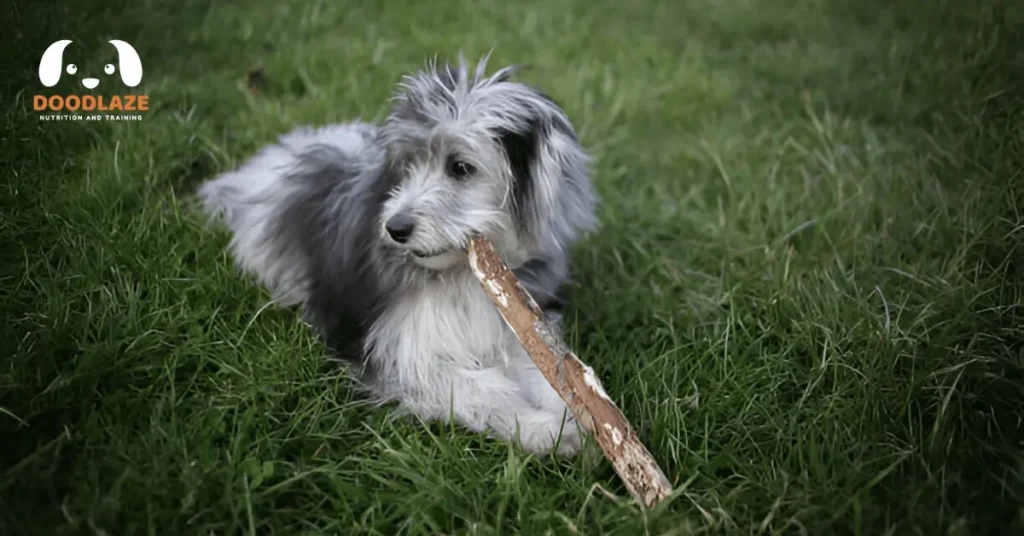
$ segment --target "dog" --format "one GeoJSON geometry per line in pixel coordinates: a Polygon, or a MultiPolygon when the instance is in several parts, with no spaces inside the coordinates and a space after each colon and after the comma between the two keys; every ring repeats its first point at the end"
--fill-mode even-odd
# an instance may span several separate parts
{"type": "Polygon", "coordinates": [[[426,421],[454,422],[465,428],[519,443],[526,451],[542,456],[577,454],[584,435],[562,399],[539,371],[480,286],[468,264],[467,246],[474,232],[487,237],[560,332],[563,288],[569,277],[570,249],[597,226],[596,207],[599,201],[590,181],[591,156],[582,148],[568,116],[554,100],[536,88],[511,80],[523,67],[512,64],[486,76],[487,55],[472,70],[460,52],[457,65],[430,60],[421,71],[403,77],[386,117],[379,125],[357,120],[346,124],[297,128],[261,150],[238,168],[206,181],[197,191],[206,214],[223,222],[232,234],[229,248],[239,269],[256,277],[282,307],[301,307],[303,318],[350,367],[376,403],[394,403],[399,414],[413,414],[426,421]]]}

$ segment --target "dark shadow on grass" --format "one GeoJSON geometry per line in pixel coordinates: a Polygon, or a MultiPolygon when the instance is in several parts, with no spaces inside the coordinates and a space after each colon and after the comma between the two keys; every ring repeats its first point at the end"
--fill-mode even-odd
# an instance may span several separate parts
{"type": "Polygon", "coordinates": [[[48,320],[39,318],[40,294],[60,295],[59,282],[44,277],[76,259],[61,246],[61,224],[73,227],[75,222],[52,218],[49,203],[63,186],[62,177],[82,174],[80,163],[94,148],[94,141],[105,131],[103,125],[89,125],[78,122],[41,122],[32,108],[32,95],[76,92],[73,78],[66,75],[54,90],[42,87],[36,75],[40,57],[49,44],[60,39],[71,39],[84,48],[102,50],[106,39],[123,39],[135,45],[143,59],[145,73],[160,72],[163,55],[158,43],[138,37],[172,20],[176,7],[168,3],[141,7],[137,2],[117,1],[21,2],[6,8],[0,59],[0,91],[6,104],[2,118],[5,131],[0,154],[0,174],[6,183],[0,186],[0,282],[0,349],[0,408],[10,413],[0,416],[0,433],[4,447],[0,456],[0,534],[45,534],[61,523],[60,505],[78,484],[68,477],[89,453],[83,450],[82,438],[70,431],[96,409],[92,407],[93,391],[100,381],[128,385],[131,377],[113,378],[106,369],[103,378],[67,385],[68,377],[82,373],[80,338],[88,334],[77,332],[34,332],[48,320]],[[54,287],[38,289],[24,282],[42,275],[38,280],[54,287]]]}
{"type": "MultiPolygon", "coordinates": [[[[932,95],[933,106],[916,117],[904,119],[932,131],[950,157],[931,161],[930,174],[948,189],[954,201],[970,198],[991,225],[976,234],[964,265],[975,265],[974,279],[988,284],[988,292],[980,296],[963,295],[944,302],[947,317],[959,319],[941,330],[920,354],[932,362],[927,370],[962,367],[962,373],[936,383],[915,376],[909,361],[903,368],[908,381],[919,382],[914,394],[924,427],[954,442],[915,453],[921,463],[901,466],[895,478],[926,482],[949,512],[975,512],[965,527],[977,534],[1010,530],[1024,531],[1024,494],[1022,409],[1024,405],[1024,310],[1021,300],[1024,289],[1024,237],[1019,230],[1024,198],[1024,76],[1024,15],[1014,3],[1001,1],[976,2],[958,1],[931,4],[902,0],[895,2],[832,2],[837,14],[857,24],[873,25],[882,16],[891,17],[892,27],[919,37],[920,53],[932,61],[919,63],[922,72],[910,72],[907,91],[932,95]],[[943,71],[945,65],[968,66],[955,72],[943,71]]],[[[889,501],[903,500],[905,490],[881,488],[875,492],[889,501]]],[[[853,114],[876,112],[857,108],[862,101],[844,103],[853,114]]],[[[892,117],[873,115],[881,121],[894,121],[892,117]]],[[[936,523],[943,516],[942,510],[935,512],[936,523]]]]}

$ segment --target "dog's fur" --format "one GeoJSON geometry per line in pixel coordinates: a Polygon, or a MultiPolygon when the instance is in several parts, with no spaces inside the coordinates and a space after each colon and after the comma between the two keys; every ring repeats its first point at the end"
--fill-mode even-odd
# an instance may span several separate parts
{"type": "Polygon", "coordinates": [[[473,232],[486,235],[556,325],[560,322],[560,289],[569,274],[569,250],[581,234],[596,228],[595,197],[588,175],[590,158],[579,145],[569,119],[554,101],[534,88],[509,80],[519,67],[511,66],[485,77],[486,56],[472,73],[460,54],[458,66],[428,63],[424,71],[404,78],[387,119],[379,126],[361,122],[291,131],[233,171],[210,180],[198,190],[207,213],[221,216],[234,235],[230,246],[239,267],[260,279],[281,306],[301,306],[305,317],[337,354],[356,364],[360,379],[381,402],[397,402],[400,408],[428,420],[455,421],[473,431],[491,431],[537,454],[578,452],[581,436],[565,405],[531,361],[471,273],[464,251],[473,232]]]}

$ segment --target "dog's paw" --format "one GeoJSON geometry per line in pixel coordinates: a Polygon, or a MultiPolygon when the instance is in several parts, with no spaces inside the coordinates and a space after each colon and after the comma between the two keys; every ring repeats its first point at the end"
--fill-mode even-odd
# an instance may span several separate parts
{"type": "Polygon", "coordinates": [[[563,417],[562,413],[536,412],[519,418],[518,441],[524,450],[539,456],[546,456],[556,452],[559,456],[573,457],[580,451],[582,444],[582,433],[578,424],[570,415],[563,417]]]}

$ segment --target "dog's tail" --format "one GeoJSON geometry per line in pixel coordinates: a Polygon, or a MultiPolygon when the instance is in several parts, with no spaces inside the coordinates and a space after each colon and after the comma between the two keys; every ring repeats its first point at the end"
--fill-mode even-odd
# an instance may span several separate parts
{"type": "Polygon", "coordinates": [[[232,233],[230,249],[239,268],[257,278],[269,291],[279,305],[287,307],[306,303],[315,284],[317,256],[324,248],[317,243],[332,224],[333,214],[350,195],[356,176],[371,166],[377,152],[374,142],[376,131],[372,125],[357,122],[320,128],[303,127],[281,136],[276,144],[265,147],[235,170],[224,173],[204,183],[197,192],[205,211],[210,217],[219,217],[232,233]]]}

